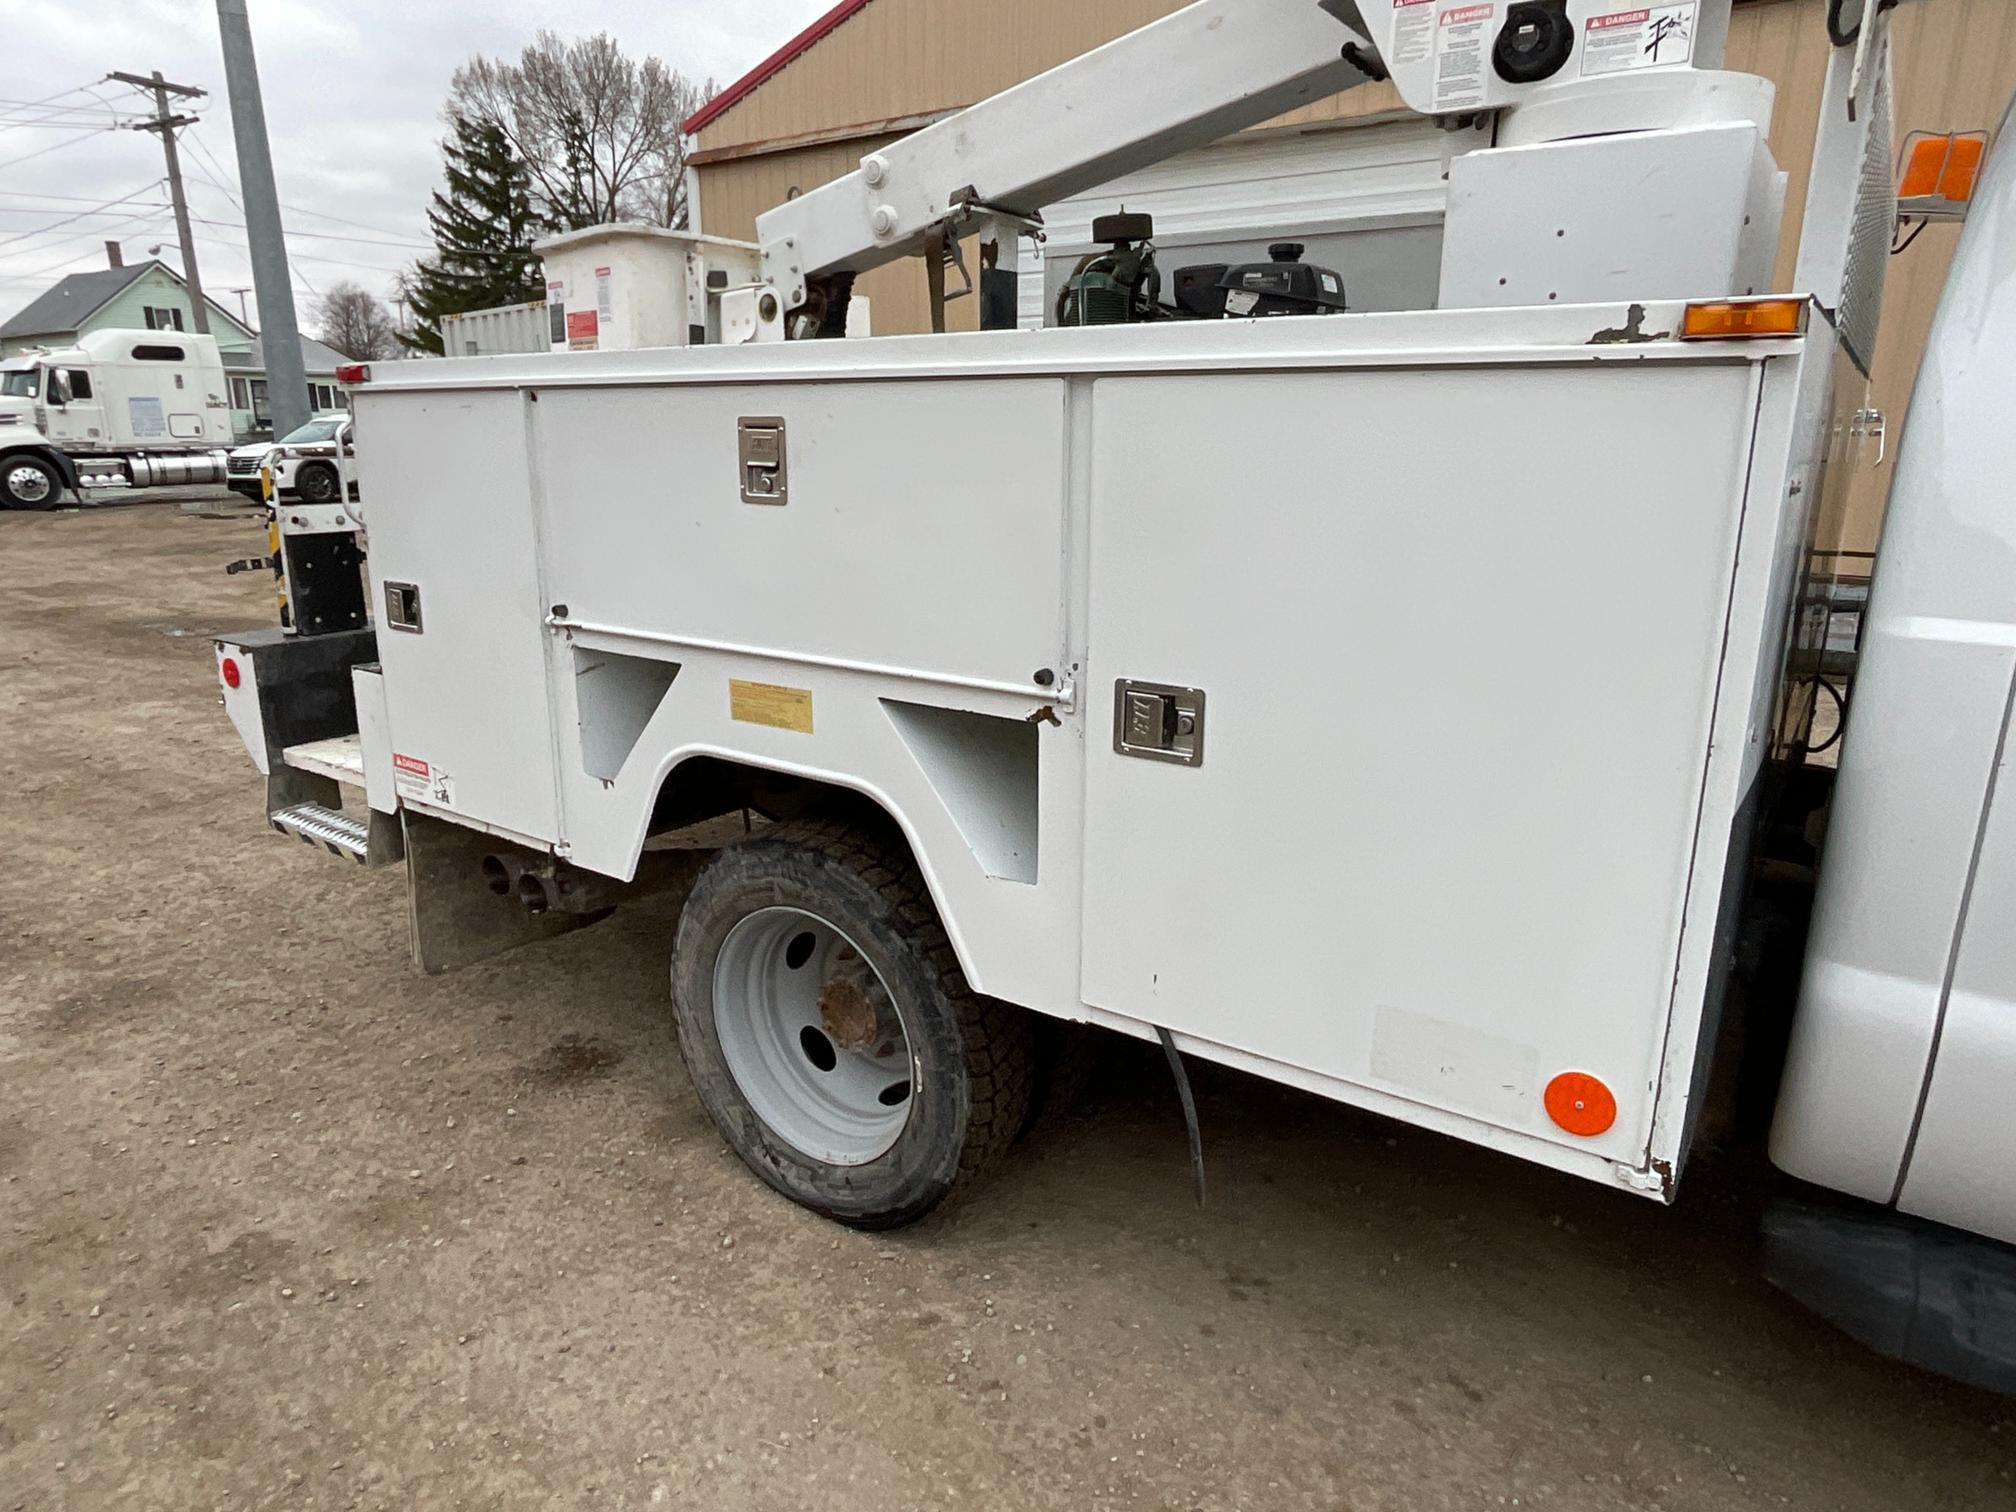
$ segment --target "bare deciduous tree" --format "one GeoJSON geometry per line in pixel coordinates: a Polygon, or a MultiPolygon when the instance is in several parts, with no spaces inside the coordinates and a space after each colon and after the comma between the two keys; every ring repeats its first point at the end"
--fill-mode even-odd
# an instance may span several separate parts
{"type": "Polygon", "coordinates": [[[711,84],[696,84],[654,57],[633,61],[606,33],[570,42],[543,30],[515,61],[477,56],[452,76],[450,114],[498,127],[525,165],[541,215],[557,228],[571,230],[607,221],[634,220],[678,228],[687,222],[683,121],[713,93],[711,84]]]}
{"type": "Polygon", "coordinates": [[[322,342],[355,361],[381,360],[392,355],[396,344],[396,328],[392,316],[382,301],[358,284],[348,281],[331,285],[315,309],[316,335],[322,342]]]}

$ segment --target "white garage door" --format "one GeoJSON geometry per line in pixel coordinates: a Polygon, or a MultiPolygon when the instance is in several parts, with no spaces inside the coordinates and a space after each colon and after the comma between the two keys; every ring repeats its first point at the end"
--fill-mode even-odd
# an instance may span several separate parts
{"type": "Polygon", "coordinates": [[[1090,250],[1092,218],[1123,207],[1153,215],[1165,295],[1175,269],[1192,263],[1266,261],[1268,243],[1285,239],[1306,243],[1305,260],[1343,272],[1350,308],[1368,310],[1427,308],[1435,303],[1448,158],[1485,142],[1479,132],[1446,133],[1425,120],[1409,120],[1237,137],[1189,152],[1080,196],[1057,203],[1044,213],[1049,235],[1040,260],[1024,256],[1019,313],[1023,326],[1041,326],[1073,264],[1090,250]]]}

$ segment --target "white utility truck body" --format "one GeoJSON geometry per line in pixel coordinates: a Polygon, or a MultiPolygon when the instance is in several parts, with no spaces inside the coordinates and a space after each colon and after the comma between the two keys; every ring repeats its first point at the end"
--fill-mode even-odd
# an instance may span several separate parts
{"type": "MultiPolygon", "coordinates": [[[[1662,1191],[1679,1156],[1729,841],[1768,740],[1797,497],[1751,495],[1753,457],[1777,477],[1815,478],[1821,459],[1789,452],[1833,358],[1831,334],[1725,345],[1591,342],[1628,318],[1615,306],[839,343],[391,366],[355,394],[375,591],[409,580],[420,592],[423,633],[379,633],[387,747],[364,759],[413,771],[402,800],[623,878],[637,865],[661,791],[696,756],[743,761],[865,791],[905,827],[974,989],[1005,1001],[1136,1031],[1166,1024],[1183,1048],[1605,1179],[1662,1191]],[[1200,689],[1202,758],[1195,768],[1115,751],[1117,705],[1133,682],[1200,689]],[[1544,1083],[1560,1070],[1596,1071],[1618,1091],[1620,1118],[1597,1140],[1569,1137],[1542,1108],[1544,1083]],[[790,476],[782,507],[739,498],[738,423],[751,413],[781,420],[790,476]],[[632,437],[679,461],[680,484],[639,490],[632,437]],[[1507,615],[1506,581],[1547,612],[1507,615]]],[[[1672,330],[1681,310],[1656,306],[1647,328],[1672,330]]]]}
{"type": "Polygon", "coordinates": [[[175,486],[226,481],[226,455],[233,441],[226,376],[214,337],[180,332],[108,329],[85,333],[69,348],[31,350],[0,360],[0,505],[22,508],[51,508],[65,489],[175,486]]]}
{"type": "Polygon", "coordinates": [[[593,351],[373,366],[353,391],[374,629],[328,597],[355,511],[283,511],[283,591],[343,636],[257,634],[219,642],[226,706],[266,777],[275,826],[369,863],[405,859],[418,956],[432,970],[526,938],[456,892],[480,867],[543,930],[577,896],[618,899],[684,823],[756,808],[781,820],[701,871],[672,957],[682,1051],[722,1132],[759,1176],[843,1221],[910,1220],[978,1165],[977,1136],[921,1153],[947,1127],[979,1128],[1014,1100],[1009,1005],[1201,1057],[1669,1201],[1699,1116],[1759,821],[1805,758],[1826,613],[1814,614],[1828,543],[1862,440],[1866,373],[1895,214],[1885,16],[1835,50],[1793,292],[1769,298],[1784,179],[1770,159],[1765,81],[1717,72],[1728,0],[1658,8],[1685,32],[1587,0],[1206,0],[875,154],[761,219],[758,281],[720,300],[725,346],[593,351]],[[978,232],[988,325],[1011,325],[1016,237],[1044,205],[1191,144],[1389,73],[1413,108],[1475,128],[1491,143],[1455,157],[1438,309],[839,342],[853,273],[978,232]],[[938,1025],[957,1020],[965,1071],[943,1080],[938,1025]]]}

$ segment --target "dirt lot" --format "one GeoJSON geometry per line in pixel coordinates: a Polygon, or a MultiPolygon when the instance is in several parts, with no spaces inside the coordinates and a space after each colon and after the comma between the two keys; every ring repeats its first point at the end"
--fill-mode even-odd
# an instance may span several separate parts
{"type": "Polygon", "coordinates": [[[714,1507],[734,1509],[1175,1508],[1963,1509],[2016,1507],[2016,1409],[1864,1354],[1756,1279],[1747,1184],[1700,1165],[1673,1211],[1225,1074],[1201,1081],[1214,1201],[1193,1209],[1175,1104],[1154,1058],[1125,1051],[1087,1112],[1049,1124],[980,1200],[893,1238],[842,1233],[769,1195],[724,1152],[689,1091],[667,1026],[664,912],[641,911],[461,976],[426,980],[406,965],[400,880],[362,873],[263,828],[257,783],[212,693],[209,634],[266,620],[267,588],[219,566],[260,549],[254,526],[149,507],[0,519],[0,846],[0,1412],[0,1509],[714,1507]]]}

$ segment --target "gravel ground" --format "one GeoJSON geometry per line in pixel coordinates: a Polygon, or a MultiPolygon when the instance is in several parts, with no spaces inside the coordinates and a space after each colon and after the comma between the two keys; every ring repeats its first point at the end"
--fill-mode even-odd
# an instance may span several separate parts
{"type": "Polygon", "coordinates": [[[214,698],[208,636],[268,618],[268,588],[219,565],[261,549],[253,523],[142,506],[0,519],[0,851],[12,865],[0,908],[0,1509],[707,1507],[1325,1509],[1955,1509],[2016,1507],[2016,1409],[1866,1354],[1760,1282],[1750,1237],[1757,1186],[1740,1162],[1698,1163],[1672,1210],[1224,1073],[1200,1076],[1213,1202],[1193,1209],[1176,1107],[1154,1056],[1123,1046],[1087,1110],[1048,1124],[978,1198],[907,1233],[869,1238],[837,1230],[771,1196],[724,1151],[677,1064],[665,1000],[670,914],[652,907],[454,977],[424,979],[406,964],[400,879],[357,871],[264,829],[257,782],[214,698]]]}

